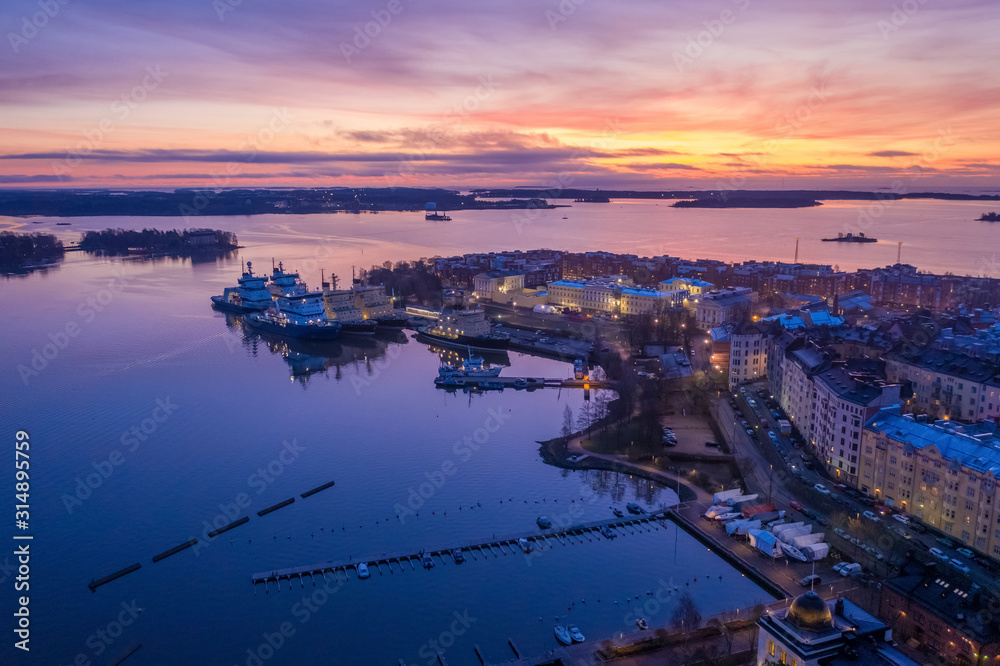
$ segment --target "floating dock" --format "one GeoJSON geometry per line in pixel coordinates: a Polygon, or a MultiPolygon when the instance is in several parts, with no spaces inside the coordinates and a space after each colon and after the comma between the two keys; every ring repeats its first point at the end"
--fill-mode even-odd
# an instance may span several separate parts
{"type": "Polygon", "coordinates": [[[454,552],[461,552],[471,560],[498,558],[510,555],[525,555],[518,544],[519,539],[525,539],[535,551],[541,552],[553,549],[557,546],[596,540],[610,540],[622,534],[634,534],[636,529],[650,531],[665,527],[660,523],[667,518],[663,512],[598,521],[542,531],[534,531],[486,541],[406,554],[384,554],[380,556],[337,562],[326,562],[305,566],[254,573],[251,577],[253,587],[263,583],[267,592],[272,582],[280,592],[283,581],[292,589],[292,580],[297,580],[302,588],[307,577],[315,586],[317,578],[326,582],[328,574],[340,582],[342,576],[349,580],[352,572],[356,578],[358,565],[363,564],[383,575],[406,571],[406,565],[413,571],[424,567],[423,558],[429,556],[434,565],[440,564],[445,565],[454,563],[454,552]],[[609,528],[614,534],[611,538],[601,533],[602,528],[609,528]]]}

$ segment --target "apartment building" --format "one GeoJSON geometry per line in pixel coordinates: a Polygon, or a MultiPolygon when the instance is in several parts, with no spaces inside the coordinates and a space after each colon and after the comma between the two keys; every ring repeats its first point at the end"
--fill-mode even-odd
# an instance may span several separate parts
{"type": "Polygon", "coordinates": [[[932,419],[946,418],[955,420],[972,421],[1000,418],[1000,367],[991,361],[944,350],[927,348],[916,353],[904,352],[893,353],[886,356],[887,377],[889,381],[906,383],[912,391],[912,396],[903,406],[905,411],[924,412],[932,419]]]}
{"type": "Polygon", "coordinates": [[[767,376],[767,337],[763,329],[753,324],[737,324],[730,333],[729,376],[729,387],[731,391],[743,384],[756,381],[767,376]]]}
{"type": "Polygon", "coordinates": [[[889,505],[897,506],[973,549],[993,558],[1000,558],[1000,514],[998,507],[997,479],[1000,474],[1000,439],[997,435],[995,422],[987,421],[973,425],[944,420],[931,423],[919,421],[911,415],[901,415],[898,410],[886,409],[873,416],[865,425],[862,433],[859,489],[889,505]]]}

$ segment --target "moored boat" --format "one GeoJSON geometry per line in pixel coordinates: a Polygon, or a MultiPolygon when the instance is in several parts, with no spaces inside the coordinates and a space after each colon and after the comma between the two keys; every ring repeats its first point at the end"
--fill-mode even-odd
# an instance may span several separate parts
{"type": "Polygon", "coordinates": [[[569,632],[565,627],[561,625],[554,626],[554,632],[556,637],[558,641],[564,645],[571,645],[573,642],[572,638],[569,632]]]}
{"type": "Polygon", "coordinates": [[[443,310],[436,323],[418,329],[419,335],[430,340],[448,345],[480,350],[505,350],[509,347],[510,339],[506,334],[492,331],[482,309],[454,309],[452,310],[443,310]]]}
{"type": "Polygon", "coordinates": [[[212,306],[219,310],[238,313],[257,312],[264,310],[272,304],[272,295],[266,285],[268,277],[254,275],[252,269],[252,263],[247,261],[237,286],[224,289],[223,295],[211,296],[212,306]]]}
{"type": "Polygon", "coordinates": [[[552,527],[552,523],[551,520],[544,516],[539,516],[536,520],[537,525],[542,529],[548,529],[552,527]]]}

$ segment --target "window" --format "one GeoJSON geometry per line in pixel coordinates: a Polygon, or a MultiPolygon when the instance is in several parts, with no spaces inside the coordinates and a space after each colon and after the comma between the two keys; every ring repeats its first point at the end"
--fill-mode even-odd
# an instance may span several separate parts
{"type": "Polygon", "coordinates": [[[772,656],[776,655],[775,654],[775,643],[770,639],[768,639],[767,644],[767,653],[772,656]]]}

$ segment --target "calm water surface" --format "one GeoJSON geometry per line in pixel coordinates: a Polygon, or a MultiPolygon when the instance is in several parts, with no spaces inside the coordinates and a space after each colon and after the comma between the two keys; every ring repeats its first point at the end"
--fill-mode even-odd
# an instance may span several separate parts
{"type": "MultiPolygon", "coordinates": [[[[475,664],[474,644],[493,661],[509,660],[508,636],[528,655],[555,648],[551,625],[571,622],[596,639],[635,629],[629,610],[661,585],[691,590],[703,614],[770,599],[764,592],[675,528],[561,547],[530,560],[516,556],[348,581],[328,595],[309,588],[253,590],[251,573],[332,560],[439,548],[531,530],[538,515],[597,521],[631,500],[652,508],[675,502],[674,492],[625,476],[602,472],[571,473],[541,463],[537,441],[558,435],[565,405],[577,413],[584,399],[578,390],[452,394],[433,388],[439,355],[406,336],[363,343],[346,339],[324,348],[292,346],[244,333],[238,319],[211,311],[208,298],[235,282],[239,256],[206,262],[105,260],[73,253],[55,270],[0,281],[4,311],[0,422],[9,439],[19,427],[31,432],[32,664],[69,664],[80,656],[104,664],[140,645],[127,664],[256,664],[248,649],[274,664],[428,664],[428,642],[437,640],[451,664],[475,664]],[[252,517],[247,525],[155,564],[150,557],[241,514],[252,517]],[[337,486],[262,518],[255,512],[330,480],[337,486]],[[87,582],[135,562],[142,569],[90,593],[87,582]],[[285,622],[292,632],[275,651],[268,643],[285,622]],[[144,610],[124,628],[117,624],[132,603],[144,610]],[[412,513],[401,511],[421,489],[428,496],[412,513]],[[503,425],[484,440],[484,427],[499,418],[503,425]],[[458,637],[452,631],[458,613],[468,626],[458,637]]],[[[199,219],[199,225],[235,231],[246,246],[239,254],[265,270],[274,256],[315,284],[322,269],[346,276],[353,266],[474,251],[542,247],[737,259],[791,259],[795,237],[801,237],[800,258],[853,268],[891,263],[903,238],[903,259],[927,270],[985,273],[1000,226],[974,222],[983,205],[951,202],[895,202],[867,232],[887,242],[871,246],[824,245],[818,238],[849,229],[863,207],[846,203],[793,211],[696,211],[632,202],[541,211],[535,219],[516,226],[507,211],[456,213],[451,223],[427,223],[417,214],[228,217],[199,219]]],[[[184,226],[181,218],[70,218],[70,226],[5,219],[0,226],[53,231],[73,241],[83,229],[184,226]]],[[[572,372],[565,363],[511,353],[505,374],[560,377],[572,372]]],[[[667,623],[674,603],[642,612],[653,626],[667,623]]],[[[12,496],[12,474],[3,473],[0,490],[12,496]]],[[[8,663],[12,644],[4,640],[0,663],[8,663]]],[[[12,595],[4,595],[5,613],[13,610],[12,595]]]]}

